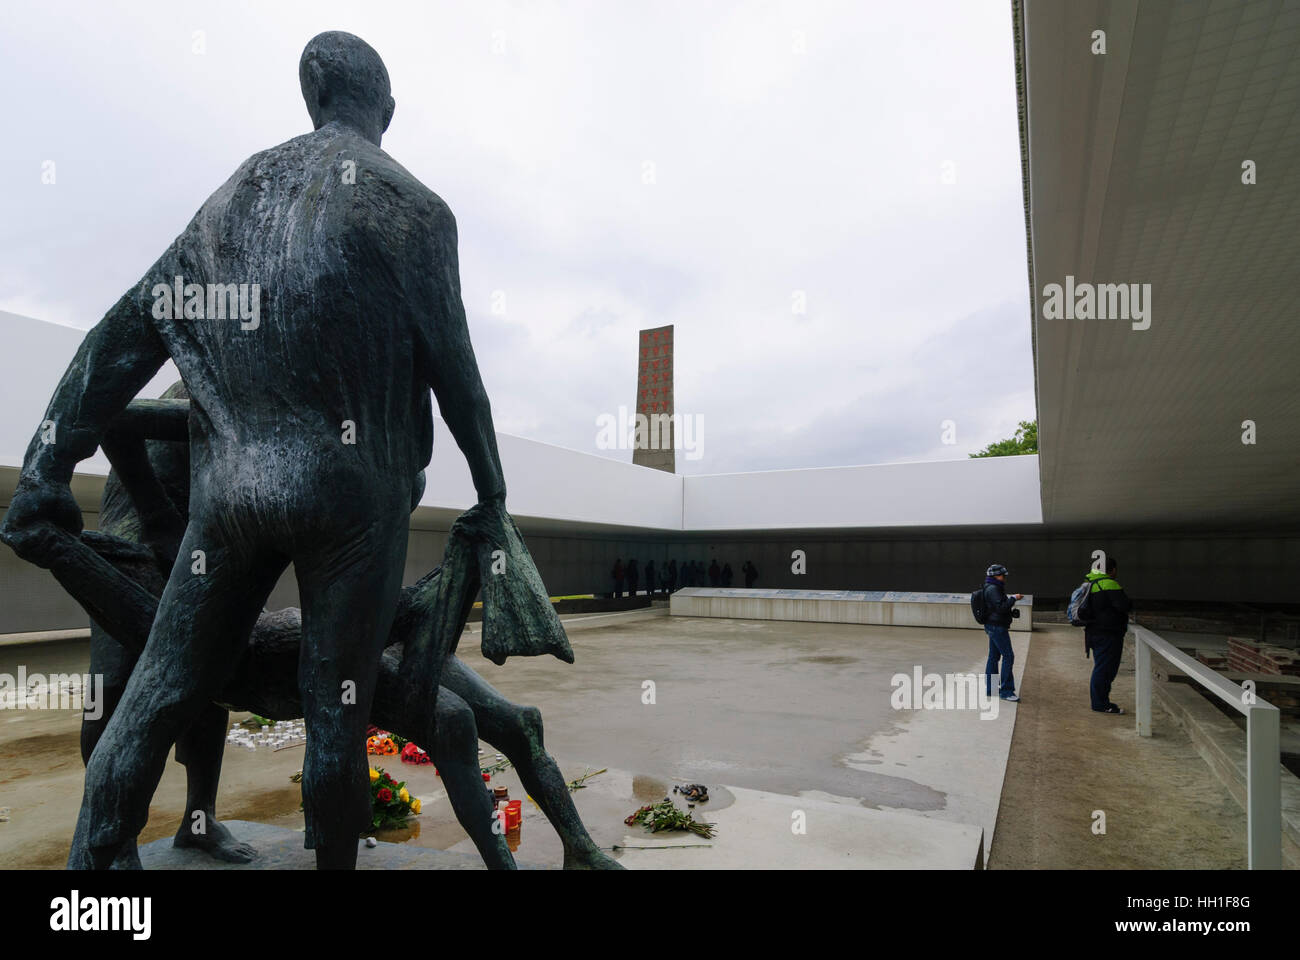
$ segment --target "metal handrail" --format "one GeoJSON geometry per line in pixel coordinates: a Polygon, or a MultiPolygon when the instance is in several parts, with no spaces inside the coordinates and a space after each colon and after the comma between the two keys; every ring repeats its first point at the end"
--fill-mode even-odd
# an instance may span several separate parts
{"type": "Polygon", "coordinates": [[[1151,707],[1153,686],[1151,653],[1155,652],[1185,672],[1197,683],[1243,714],[1247,721],[1247,762],[1246,766],[1248,855],[1249,869],[1280,869],[1282,865],[1281,848],[1281,800],[1280,713],[1277,707],[1255,697],[1248,703],[1245,689],[1179,649],[1147,628],[1135,624],[1130,627],[1136,640],[1136,711],[1138,736],[1148,737],[1152,734],[1151,707]]]}

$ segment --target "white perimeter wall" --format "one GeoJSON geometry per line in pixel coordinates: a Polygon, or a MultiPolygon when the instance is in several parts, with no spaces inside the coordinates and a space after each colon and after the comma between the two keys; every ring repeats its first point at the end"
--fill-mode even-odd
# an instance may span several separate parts
{"type": "Polygon", "coordinates": [[[790,529],[992,524],[1032,524],[1041,522],[1037,455],[794,470],[687,477],[684,484],[684,529],[692,530],[790,529]]]}
{"type": "MultiPolygon", "coordinates": [[[[1029,456],[684,477],[513,436],[497,434],[512,514],[518,517],[672,531],[702,531],[1014,524],[1041,523],[1037,456],[1029,456]]],[[[55,386],[83,338],[85,332],[14,314],[0,314],[0,466],[19,467],[55,386]]],[[[469,470],[444,422],[435,421],[435,445],[421,506],[460,512],[476,501],[469,470]]],[[[179,376],[169,362],[141,394],[156,397],[179,376]]],[[[101,453],[79,467],[78,473],[103,477],[109,468],[101,453]]]]}
{"type": "MultiPolygon", "coordinates": [[[[496,434],[506,483],[508,512],[517,517],[641,527],[659,530],[681,530],[682,477],[668,473],[501,433],[496,434]]],[[[464,511],[477,501],[467,464],[441,418],[435,418],[433,459],[426,471],[426,489],[420,505],[464,511]]]]}

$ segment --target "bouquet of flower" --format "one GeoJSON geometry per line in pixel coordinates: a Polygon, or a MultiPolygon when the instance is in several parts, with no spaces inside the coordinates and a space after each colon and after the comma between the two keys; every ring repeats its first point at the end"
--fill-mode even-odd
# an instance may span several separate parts
{"type": "Polygon", "coordinates": [[[373,830],[403,826],[406,819],[412,814],[418,815],[421,811],[421,800],[417,797],[411,797],[404,782],[396,781],[380,768],[369,768],[372,805],[371,825],[373,830]]]}
{"type": "Polygon", "coordinates": [[[408,741],[401,749],[400,758],[402,762],[420,765],[433,763],[432,759],[428,753],[419,747],[413,742],[408,741]]]}
{"type": "Polygon", "coordinates": [[[670,798],[666,798],[657,804],[643,806],[625,819],[627,825],[641,824],[656,833],[668,830],[686,830],[705,838],[712,838],[715,833],[715,823],[695,821],[691,813],[679,810],[670,798]]]}
{"type": "Polygon", "coordinates": [[[367,753],[371,755],[391,756],[399,754],[399,748],[393,737],[383,731],[367,738],[367,753]]]}

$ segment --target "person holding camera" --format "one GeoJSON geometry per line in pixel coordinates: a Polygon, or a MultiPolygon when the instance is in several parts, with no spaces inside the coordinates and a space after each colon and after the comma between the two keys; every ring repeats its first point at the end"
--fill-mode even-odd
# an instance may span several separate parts
{"type": "Polygon", "coordinates": [[[1012,670],[1014,655],[1009,631],[1012,619],[1019,616],[1019,611],[1014,609],[1015,603],[1023,598],[1022,594],[1007,595],[1005,591],[1005,580],[1009,573],[1008,569],[1000,563],[994,563],[987,568],[984,588],[984,603],[986,612],[984,626],[990,642],[985,674],[986,693],[991,695],[992,675],[1000,668],[1000,699],[1011,702],[1019,702],[1012,670]]]}

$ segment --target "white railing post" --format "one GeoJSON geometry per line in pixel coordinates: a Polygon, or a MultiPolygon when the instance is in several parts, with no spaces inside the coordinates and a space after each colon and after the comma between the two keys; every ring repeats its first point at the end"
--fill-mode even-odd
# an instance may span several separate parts
{"type": "Polygon", "coordinates": [[[1153,683],[1151,650],[1139,632],[1135,632],[1135,707],[1137,731],[1139,736],[1148,737],[1152,735],[1152,687],[1153,683]]]}
{"type": "Polygon", "coordinates": [[[1134,625],[1136,663],[1135,672],[1137,728],[1139,736],[1150,736],[1153,682],[1151,667],[1153,652],[1187,673],[1192,680],[1247,717],[1246,799],[1249,869],[1280,869],[1282,865],[1281,848],[1282,823],[1281,808],[1280,713],[1277,707],[1264,701],[1246,702],[1242,687],[1193,658],[1145,627],[1134,625]]]}
{"type": "Polygon", "coordinates": [[[1251,705],[1247,707],[1247,793],[1248,869],[1281,869],[1280,711],[1270,706],[1251,705]]]}

